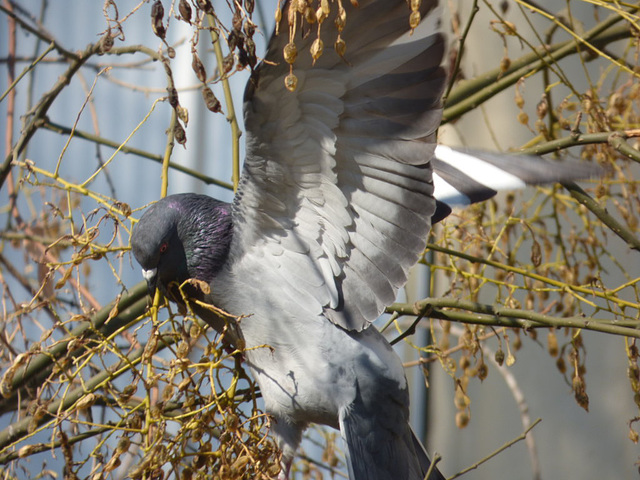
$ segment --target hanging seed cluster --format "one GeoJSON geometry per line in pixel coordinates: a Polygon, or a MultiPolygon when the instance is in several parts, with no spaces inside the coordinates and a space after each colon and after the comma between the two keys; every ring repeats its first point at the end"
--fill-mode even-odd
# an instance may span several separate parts
{"type": "MultiPolygon", "coordinates": [[[[231,25],[229,29],[218,23],[211,0],[179,0],[175,18],[191,26],[194,32],[190,41],[191,47],[192,69],[201,86],[202,98],[207,108],[214,113],[222,112],[221,103],[208,84],[221,80],[231,74],[234,68],[241,70],[247,67],[254,68],[257,63],[256,49],[253,36],[257,28],[251,19],[255,6],[255,0],[247,0],[235,3],[231,25]],[[208,75],[205,65],[198,52],[198,45],[202,34],[214,28],[218,36],[225,37],[229,52],[223,59],[214,75],[208,75]]],[[[167,42],[167,34],[171,15],[166,16],[162,0],[156,0],[151,7],[151,26],[154,33],[165,45],[168,58],[175,58],[175,50],[167,42]]],[[[186,126],[188,119],[188,112],[180,106],[177,89],[169,88],[169,102],[176,111],[181,122],[186,126]]],[[[174,135],[178,143],[182,144],[186,143],[186,134],[183,126],[178,121],[174,129],[174,135]]],[[[168,60],[164,62],[167,72],[171,77],[171,70],[168,60]]],[[[210,48],[209,44],[204,48],[210,48]]]]}
{"type": "Polygon", "coordinates": [[[476,379],[482,382],[488,377],[490,371],[489,363],[491,359],[487,355],[492,355],[496,365],[511,367],[517,361],[514,353],[521,348],[520,330],[504,328],[497,330],[485,331],[482,327],[470,325],[462,325],[462,329],[455,329],[450,322],[442,322],[442,333],[437,340],[433,351],[446,372],[451,376],[455,384],[453,402],[456,410],[455,419],[456,426],[461,429],[466,427],[470,423],[472,416],[472,401],[468,393],[471,382],[476,379]],[[496,351],[492,353],[487,346],[487,340],[495,337],[499,343],[496,351]]]}
{"type": "Polygon", "coordinates": [[[166,35],[170,17],[167,17],[165,24],[165,11],[161,0],[157,0],[152,4],[151,11],[151,23],[152,29],[155,35],[162,40],[166,47],[166,56],[162,55],[161,59],[168,81],[167,91],[168,95],[167,98],[168,102],[176,114],[177,119],[174,123],[173,130],[173,136],[176,142],[184,146],[186,143],[186,132],[184,127],[188,122],[188,111],[180,105],[178,93],[174,82],[170,63],[170,59],[175,58],[175,50],[166,42],[166,35]]]}
{"type": "MultiPolygon", "coordinates": [[[[325,46],[322,36],[322,24],[334,13],[332,20],[338,34],[333,42],[333,49],[344,60],[347,49],[347,45],[342,37],[342,33],[347,23],[347,13],[343,4],[343,0],[291,0],[285,13],[287,21],[289,41],[283,50],[283,58],[289,66],[289,73],[285,78],[284,82],[287,89],[292,92],[296,90],[298,84],[298,80],[292,69],[299,53],[295,41],[297,32],[309,27],[316,29],[316,37],[310,47],[310,53],[314,63],[323,55],[325,46]]],[[[412,30],[419,25],[421,18],[420,12],[421,0],[410,0],[409,4],[411,9],[409,17],[409,25],[412,30]]],[[[276,26],[276,34],[280,34],[279,30],[283,16],[280,1],[275,14],[276,26]]],[[[351,5],[356,8],[360,5],[357,0],[350,0],[351,5]]]]}

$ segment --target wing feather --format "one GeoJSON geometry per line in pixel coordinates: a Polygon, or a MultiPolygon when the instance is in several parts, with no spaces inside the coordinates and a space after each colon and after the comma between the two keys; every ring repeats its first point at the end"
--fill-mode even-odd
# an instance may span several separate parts
{"type": "MultiPolygon", "coordinates": [[[[361,330],[379,315],[406,281],[407,273],[423,251],[435,206],[430,162],[434,149],[434,137],[441,118],[440,96],[446,76],[441,66],[445,46],[438,29],[437,0],[422,1],[422,21],[412,34],[408,25],[410,10],[405,0],[361,0],[359,9],[344,1],[348,24],[340,34],[348,46],[344,59],[328,47],[314,65],[308,49],[315,35],[294,39],[300,53],[292,69],[299,81],[295,92],[286,91],[283,78],[290,73],[281,53],[290,38],[283,34],[272,38],[263,64],[257,68],[245,95],[245,117],[247,153],[241,182],[234,204],[234,233],[231,255],[247,270],[235,273],[251,275],[248,265],[269,270],[271,278],[278,278],[278,294],[295,301],[311,314],[324,311],[329,319],[347,330],[361,330]]],[[[330,46],[338,36],[333,17],[322,23],[322,40],[330,46]]],[[[288,32],[285,19],[279,31],[288,32]]]]}

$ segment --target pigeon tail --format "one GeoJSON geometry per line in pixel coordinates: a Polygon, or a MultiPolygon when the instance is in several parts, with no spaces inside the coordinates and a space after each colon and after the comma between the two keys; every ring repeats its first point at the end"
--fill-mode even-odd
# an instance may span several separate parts
{"type": "MultiPolygon", "coordinates": [[[[424,480],[431,466],[431,462],[424,448],[413,432],[405,419],[396,419],[398,410],[398,405],[389,405],[385,408],[379,408],[372,410],[366,406],[359,393],[353,404],[342,410],[340,417],[340,429],[346,444],[346,458],[350,480],[394,480],[402,478],[408,480],[424,480]]],[[[446,480],[438,468],[434,466],[427,480],[446,480]]]]}

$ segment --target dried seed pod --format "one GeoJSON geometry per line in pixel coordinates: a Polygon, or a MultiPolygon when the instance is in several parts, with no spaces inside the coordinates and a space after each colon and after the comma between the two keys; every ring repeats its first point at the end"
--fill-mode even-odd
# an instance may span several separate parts
{"type": "Polygon", "coordinates": [[[339,33],[341,33],[344,29],[346,25],[346,12],[343,7],[339,4],[339,9],[338,14],[335,19],[335,25],[339,33]]]}
{"type": "Polygon", "coordinates": [[[163,24],[164,8],[160,0],[156,0],[152,6],[151,12],[152,26],[155,35],[164,40],[166,34],[166,30],[163,24]]]}
{"type": "Polygon", "coordinates": [[[240,70],[246,67],[249,63],[249,57],[248,57],[246,49],[243,47],[238,50],[237,59],[237,69],[240,70]]]}
{"type": "Polygon", "coordinates": [[[345,53],[346,53],[346,44],[343,39],[339,36],[338,37],[334,45],[335,50],[338,55],[342,58],[343,58],[345,53]]]}
{"type": "Polygon", "coordinates": [[[500,73],[502,74],[506,73],[509,68],[511,64],[511,61],[509,57],[505,56],[501,59],[500,66],[500,73]]]}
{"type": "Polygon", "coordinates": [[[209,0],[196,0],[198,7],[203,11],[208,14],[213,14],[214,12],[213,8],[209,0]]]}
{"type": "Polygon", "coordinates": [[[242,44],[241,32],[238,32],[234,30],[232,30],[229,34],[227,38],[227,43],[230,51],[234,50],[237,47],[242,44]]]}
{"type": "Polygon", "coordinates": [[[224,419],[226,428],[230,431],[233,432],[237,431],[238,427],[240,423],[238,416],[233,413],[229,413],[224,419]]]}
{"type": "Polygon", "coordinates": [[[189,114],[188,109],[179,105],[176,109],[177,114],[179,119],[185,124],[185,127],[188,123],[189,119],[189,114]]]}
{"type": "Polygon", "coordinates": [[[503,365],[505,359],[505,355],[503,350],[500,347],[495,353],[495,360],[498,365],[501,366],[503,365]]]}
{"type": "Polygon", "coordinates": [[[563,357],[561,355],[556,361],[556,366],[561,373],[565,374],[567,369],[566,367],[566,363],[563,357]]]}
{"type": "Polygon", "coordinates": [[[191,24],[192,9],[188,1],[186,0],[180,0],[178,9],[182,20],[190,24],[191,24]]]}
{"type": "Polygon", "coordinates": [[[246,39],[249,40],[254,34],[256,29],[256,25],[250,21],[245,21],[243,25],[243,31],[246,36],[250,38],[246,39]]]}
{"type": "Polygon", "coordinates": [[[586,386],[584,381],[581,377],[577,375],[573,377],[572,384],[573,389],[576,402],[583,408],[588,412],[589,400],[588,396],[586,392],[586,386]]]}
{"type": "Polygon", "coordinates": [[[309,6],[304,10],[304,15],[305,19],[308,24],[313,24],[317,21],[316,16],[314,10],[310,7],[309,6]]]}
{"type": "Polygon", "coordinates": [[[327,17],[327,15],[324,10],[320,7],[316,10],[316,19],[318,23],[322,23],[327,17]]]}
{"type": "Polygon", "coordinates": [[[319,59],[321,55],[322,55],[324,46],[322,40],[318,37],[313,43],[310,49],[310,53],[311,53],[313,59],[313,63],[319,59]]]}
{"type": "Polygon", "coordinates": [[[168,57],[172,59],[175,58],[176,53],[174,48],[170,46],[168,46],[167,49],[167,53],[168,57]]]}
{"type": "Polygon", "coordinates": [[[545,117],[548,112],[548,103],[547,99],[545,95],[543,95],[543,96],[539,103],[538,103],[536,107],[536,111],[538,118],[543,119],[541,118],[545,117]]]}
{"type": "Polygon", "coordinates": [[[128,451],[129,448],[131,443],[129,437],[125,436],[121,436],[117,443],[116,449],[119,453],[123,453],[128,451]]]}
{"type": "Polygon", "coordinates": [[[488,374],[488,369],[487,365],[483,362],[478,365],[477,370],[477,374],[478,378],[482,381],[487,378],[488,374]]]}
{"type": "Polygon", "coordinates": [[[297,2],[294,2],[289,5],[289,7],[287,11],[287,21],[289,25],[290,29],[294,28],[296,21],[297,6],[297,2]]]}
{"type": "Polygon", "coordinates": [[[206,71],[202,62],[199,58],[195,50],[196,49],[192,49],[192,68],[197,77],[200,82],[205,83],[207,75],[206,76],[206,71]]]}
{"type": "Polygon", "coordinates": [[[320,8],[321,8],[325,16],[325,17],[329,15],[330,11],[330,9],[329,0],[321,0],[320,4],[320,8]]]}
{"type": "Polygon", "coordinates": [[[559,352],[557,336],[556,337],[555,331],[551,330],[553,331],[549,331],[547,335],[548,349],[549,354],[553,357],[557,356],[559,352]]]}
{"type": "Polygon", "coordinates": [[[461,429],[461,428],[465,428],[468,424],[470,419],[468,413],[464,411],[460,411],[456,413],[455,420],[456,426],[461,429]]]}
{"type": "Polygon", "coordinates": [[[471,403],[470,399],[461,389],[456,389],[454,396],[454,404],[457,410],[463,410],[469,407],[471,403]]]}
{"type": "Polygon", "coordinates": [[[206,106],[211,112],[215,113],[219,113],[221,110],[221,106],[220,102],[209,87],[205,86],[202,90],[202,95],[205,102],[206,106]]]}
{"type": "Polygon", "coordinates": [[[244,0],[244,3],[245,9],[250,16],[253,12],[255,7],[255,0],[244,0]]]}
{"type": "Polygon", "coordinates": [[[535,267],[539,267],[542,261],[541,247],[538,241],[534,240],[531,250],[531,259],[532,263],[535,267]]]}
{"type": "Polygon", "coordinates": [[[284,48],[283,52],[285,61],[290,64],[294,63],[297,57],[297,48],[294,42],[289,42],[284,48]]]}
{"type": "Polygon", "coordinates": [[[169,384],[170,385],[166,385],[166,386],[162,392],[162,400],[166,402],[170,401],[174,394],[174,389],[175,387],[173,385],[169,384]]]}
{"type": "Polygon", "coordinates": [[[180,123],[176,122],[175,124],[173,134],[174,132],[174,137],[177,143],[181,145],[185,145],[186,143],[186,133],[184,129],[180,123]]]}
{"type": "Polygon", "coordinates": [[[297,78],[292,72],[285,77],[285,86],[289,91],[293,92],[296,90],[297,86],[298,79],[297,78]]]}
{"type": "Polygon", "coordinates": [[[522,81],[519,81],[516,85],[515,93],[515,97],[514,97],[516,105],[520,110],[524,107],[525,101],[522,95],[521,88],[524,86],[522,81]]]}
{"type": "Polygon", "coordinates": [[[110,51],[114,44],[114,39],[112,35],[110,30],[104,34],[100,40],[100,47],[99,54],[101,55],[110,51]]]}
{"type": "Polygon", "coordinates": [[[468,354],[463,354],[465,355],[462,355],[459,361],[459,365],[460,369],[464,371],[470,367],[471,365],[470,356],[469,358],[468,354]]]}
{"type": "Polygon", "coordinates": [[[416,28],[417,28],[420,23],[421,19],[421,15],[419,11],[412,11],[409,18],[409,23],[410,27],[412,30],[416,28]]]}
{"type": "Polygon", "coordinates": [[[235,62],[235,59],[232,53],[228,53],[224,58],[222,64],[222,76],[226,75],[232,69],[235,62]]]}
{"type": "Polygon", "coordinates": [[[252,69],[257,63],[256,49],[255,42],[251,38],[247,38],[245,42],[245,50],[247,58],[247,62],[252,69]]]}
{"type": "Polygon", "coordinates": [[[277,8],[274,15],[276,27],[276,36],[279,32],[278,31],[279,24],[282,18],[282,13],[280,9],[281,8],[277,8]]]}
{"type": "Polygon", "coordinates": [[[179,358],[185,358],[188,356],[190,349],[190,344],[184,341],[180,341],[176,349],[176,356],[179,358]]]}
{"type": "Polygon", "coordinates": [[[518,115],[518,120],[521,124],[526,125],[528,124],[529,120],[528,114],[522,111],[518,115]]]}
{"type": "Polygon", "coordinates": [[[240,32],[242,28],[242,20],[243,22],[241,10],[237,8],[235,9],[232,19],[232,26],[233,30],[240,32]]]}

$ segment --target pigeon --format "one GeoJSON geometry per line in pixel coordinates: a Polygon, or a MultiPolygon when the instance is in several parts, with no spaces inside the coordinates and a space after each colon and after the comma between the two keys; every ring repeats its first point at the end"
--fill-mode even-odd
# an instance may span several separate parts
{"type": "Polygon", "coordinates": [[[246,156],[238,189],[231,204],[195,193],[174,194],[150,205],[132,231],[131,247],[152,292],[157,288],[172,301],[189,305],[216,330],[230,333],[229,322],[202,305],[205,301],[241,319],[233,323],[232,341],[243,345],[245,362],[260,388],[266,411],[273,420],[271,432],[283,454],[280,478],[286,479],[305,428],[312,423],[338,428],[344,441],[347,466],[350,480],[421,479],[444,480],[409,425],[409,397],[402,362],[383,335],[372,325],[407,281],[408,271],[423,254],[431,224],[447,216],[455,205],[473,203],[491,197],[498,190],[551,181],[564,181],[588,176],[589,172],[575,162],[567,165],[535,158],[456,150],[435,144],[442,113],[442,93],[448,76],[442,65],[445,49],[437,0],[419,1],[420,23],[409,28],[411,9],[407,0],[361,0],[341,3],[341,13],[334,12],[321,24],[321,37],[326,46],[341,42],[347,48],[327,49],[316,59],[308,52],[316,36],[310,33],[288,36],[289,3],[285,3],[278,35],[272,35],[264,61],[254,69],[244,94],[246,156]],[[283,60],[283,48],[293,40],[299,53],[292,65],[283,60]],[[295,88],[287,88],[285,78],[295,74],[295,88]],[[336,17],[345,14],[346,24],[336,17]]]}

